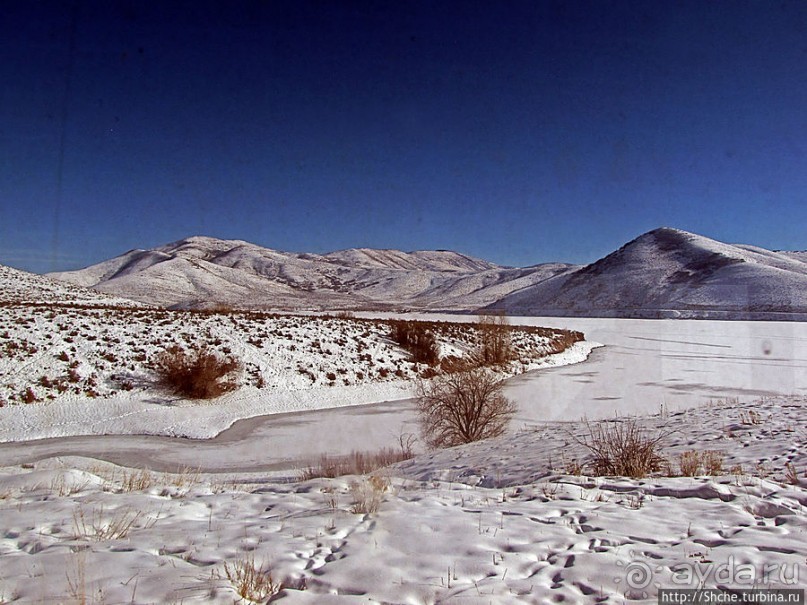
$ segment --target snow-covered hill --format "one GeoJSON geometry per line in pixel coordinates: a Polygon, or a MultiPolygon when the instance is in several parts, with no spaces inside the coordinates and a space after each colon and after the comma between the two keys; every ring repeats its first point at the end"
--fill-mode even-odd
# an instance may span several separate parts
{"type": "Polygon", "coordinates": [[[140,301],[176,308],[197,308],[223,304],[244,308],[282,309],[401,308],[467,310],[485,306],[516,290],[531,286],[571,267],[558,263],[521,269],[505,267],[450,251],[427,251],[405,252],[390,250],[351,249],[323,255],[281,252],[238,240],[222,240],[206,237],[192,237],[151,250],[133,250],[115,258],[78,271],[55,273],[50,276],[72,283],[140,301]]]}
{"type": "MultiPolygon", "coordinates": [[[[145,400],[163,402],[172,398],[157,387],[152,365],[161,352],[174,346],[189,350],[205,349],[242,361],[241,389],[223,400],[220,406],[247,407],[252,415],[410,397],[412,381],[429,368],[410,360],[410,354],[392,341],[390,320],[341,317],[275,315],[250,312],[218,313],[104,306],[47,305],[17,304],[0,305],[0,407],[47,402],[49,421],[35,424],[40,437],[62,424],[73,424],[79,407],[68,406],[64,423],[51,421],[55,404],[84,402],[91,412],[93,408],[126,409],[128,414],[145,400]]],[[[555,363],[548,357],[583,337],[560,330],[513,325],[511,336],[516,357],[502,375],[511,375],[555,363]]],[[[434,334],[443,355],[466,356],[478,347],[479,331],[470,323],[433,322],[428,329],[434,334]]],[[[25,412],[23,424],[10,432],[25,432],[33,412],[25,412]]],[[[6,430],[13,426],[8,409],[1,416],[6,430]]],[[[582,348],[574,361],[584,359],[589,349],[582,348]]],[[[97,425],[108,431],[109,419],[97,425]]],[[[238,410],[228,422],[244,415],[238,410]]]]}
{"type": "Polygon", "coordinates": [[[515,315],[613,316],[626,317],[708,317],[732,319],[807,319],[807,265],[804,254],[775,252],[747,245],[729,245],[701,236],[670,228],[661,228],[642,235],[614,252],[592,264],[563,273],[553,278],[506,296],[491,306],[515,315]]]}
{"type": "Polygon", "coordinates": [[[110,306],[131,308],[146,306],[128,299],[114,296],[47,277],[18,270],[0,264],[0,305],[29,304],[42,304],[57,303],[64,305],[106,307],[110,306]]]}
{"type": "Polygon", "coordinates": [[[142,302],[177,308],[195,308],[226,305],[242,308],[309,310],[328,309],[397,309],[472,311],[485,307],[503,309],[512,315],[616,316],[621,317],[707,317],[721,319],[807,319],[807,253],[771,251],[749,245],[731,245],[675,229],[660,228],[643,235],[587,267],[553,263],[520,268],[505,267],[454,252],[353,249],[322,255],[281,252],[238,240],[193,237],[150,250],[136,250],[82,270],[50,275],[62,280],[142,302]]]}

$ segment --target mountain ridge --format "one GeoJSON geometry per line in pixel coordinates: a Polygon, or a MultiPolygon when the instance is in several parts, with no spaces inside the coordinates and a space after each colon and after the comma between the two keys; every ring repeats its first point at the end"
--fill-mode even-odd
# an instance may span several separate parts
{"type": "Polygon", "coordinates": [[[174,308],[194,308],[221,305],[248,308],[295,310],[406,310],[468,312],[496,310],[515,315],[559,315],[639,317],[701,317],[773,319],[784,313],[791,319],[807,318],[807,253],[772,251],[750,245],[725,243],[671,227],[661,227],[638,236],[611,253],[587,265],[546,263],[525,267],[508,267],[450,250],[424,250],[408,252],[391,249],[352,248],[323,254],[283,252],[241,240],[223,240],[206,236],[192,236],[148,250],[135,249],[82,270],[49,274],[49,276],[118,296],[174,308]]]}

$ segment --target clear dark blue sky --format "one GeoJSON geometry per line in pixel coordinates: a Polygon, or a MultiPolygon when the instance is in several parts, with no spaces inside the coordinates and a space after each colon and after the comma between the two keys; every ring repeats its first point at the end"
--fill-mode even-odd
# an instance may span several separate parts
{"type": "Polygon", "coordinates": [[[720,239],[782,249],[807,249],[807,2],[726,2],[358,1],[67,1],[1,0],[0,7],[0,263],[36,271],[78,268],[138,247],[145,248],[197,234],[243,239],[281,250],[323,252],[350,247],[417,249],[450,248],[512,266],[550,261],[591,262],[644,231],[666,224],[720,239]]]}

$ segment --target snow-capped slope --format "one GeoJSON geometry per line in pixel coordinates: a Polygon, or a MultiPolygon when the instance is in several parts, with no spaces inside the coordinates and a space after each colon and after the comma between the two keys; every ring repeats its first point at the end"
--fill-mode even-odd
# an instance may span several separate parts
{"type": "Polygon", "coordinates": [[[61,281],[0,265],[0,304],[25,304],[58,303],[67,305],[94,306],[138,307],[143,306],[128,299],[111,296],[61,281]]]}
{"type": "Polygon", "coordinates": [[[327,254],[324,258],[347,266],[428,271],[473,272],[501,268],[493,263],[454,252],[445,250],[429,251],[418,251],[407,253],[396,250],[378,250],[361,248],[344,250],[327,254]]]}
{"type": "Polygon", "coordinates": [[[568,272],[504,297],[492,306],[512,314],[645,317],[670,316],[706,316],[755,319],[782,318],[779,314],[807,314],[807,266],[797,254],[776,252],[750,246],[729,245],[701,236],[670,228],[661,228],[642,235],[611,254],[590,265],[568,272]]]}
{"type": "Polygon", "coordinates": [[[542,265],[525,269],[502,267],[486,261],[449,251],[427,251],[405,252],[390,250],[351,249],[323,255],[281,252],[238,240],[222,240],[206,237],[192,237],[151,250],[133,250],[118,257],[78,271],[50,274],[59,279],[141,301],[173,307],[188,308],[217,304],[226,304],[244,308],[291,308],[298,309],[404,307],[467,310],[487,305],[516,290],[532,285],[570,267],[562,264],[542,265]]]}

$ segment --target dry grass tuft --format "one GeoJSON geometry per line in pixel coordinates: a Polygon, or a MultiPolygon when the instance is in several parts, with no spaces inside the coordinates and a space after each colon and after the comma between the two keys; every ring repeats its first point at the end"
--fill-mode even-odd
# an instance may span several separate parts
{"type": "Polygon", "coordinates": [[[692,450],[681,453],[679,460],[680,474],[683,476],[691,476],[704,475],[715,476],[721,474],[723,470],[723,455],[720,451],[712,450],[699,451],[697,450],[692,450]]]}
{"type": "Polygon", "coordinates": [[[389,489],[390,483],[388,478],[377,475],[373,475],[359,482],[357,481],[351,482],[349,487],[352,500],[351,512],[355,514],[370,514],[375,513],[379,510],[384,494],[389,489]]]}
{"type": "Polygon", "coordinates": [[[636,420],[602,421],[593,425],[589,421],[585,422],[587,433],[582,437],[571,436],[577,443],[588,449],[591,455],[590,466],[593,476],[625,476],[633,478],[642,478],[661,469],[665,461],[660,452],[660,443],[666,436],[666,432],[649,435],[639,425],[636,420]]]}
{"type": "Polygon", "coordinates": [[[232,563],[224,562],[224,573],[241,600],[258,603],[264,603],[283,589],[283,584],[274,580],[270,571],[263,565],[257,566],[254,559],[254,555],[250,554],[232,563]]]}
{"type": "Polygon", "coordinates": [[[103,506],[92,509],[89,515],[80,507],[73,513],[74,539],[88,539],[94,541],[100,541],[125,539],[143,515],[142,511],[137,511],[126,508],[116,511],[110,514],[105,514],[103,506]]]}
{"type": "Polygon", "coordinates": [[[788,462],[785,466],[785,481],[792,485],[799,485],[800,483],[797,471],[792,463],[788,462]]]}
{"type": "Polygon", "coordinates": [[[374,452],[367,452],[353,451],[349,456],[331,456],[323,455],[316,464],[303,469],[299,474],[299,481],[305,481],[317,478],[333,478],[348,475],[365,475],[395,463],[410,459],[414,456],[410,444],[409,448],[402,447],[401,449],[383,448],[374,452]]]}
{"type": "Polygon", "coordinates": [[[144,491],[150,488],[154,483],[154,478],[150,472],[146,469],[142,469],[130,471],[123,470],[121,481],[121,487],[124,492],[144,491]]]}

